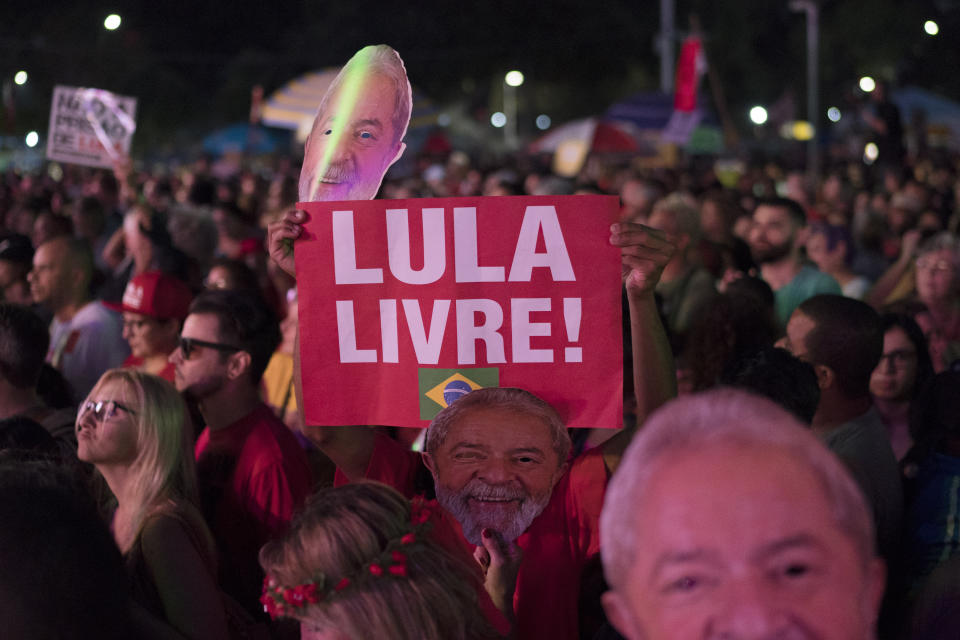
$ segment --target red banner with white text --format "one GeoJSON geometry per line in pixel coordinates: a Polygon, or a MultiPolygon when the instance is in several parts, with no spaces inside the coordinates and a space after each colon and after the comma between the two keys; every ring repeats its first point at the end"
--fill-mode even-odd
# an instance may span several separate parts
{"type": "Polygon", "coordinates": [[[310,215],[301,239],[295,243],[299,300],[300,342],[306,423],[313,425],[383,425],[423,427],[444,407],[472,389],[491,386],[521,387],[552,403],[569,426],[615,428],[622,426],[621,270],[619,249],[609,244],[610,224],[616,221],[619,205],[616,196],[544,196],[315,202],[297,204],[310,215]]]}

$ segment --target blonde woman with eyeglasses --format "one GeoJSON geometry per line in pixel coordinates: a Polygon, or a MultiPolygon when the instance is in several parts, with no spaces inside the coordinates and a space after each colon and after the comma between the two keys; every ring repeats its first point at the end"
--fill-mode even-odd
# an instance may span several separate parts
{"type": "Polygon", "coordinates": [[[183,400],[171,384],[160,378],[130,369],[107,370],[81,405],[76,424],[79,458],[94,465],[117,501],[112,522],[112,534],[124,558],[131,581],[132,599],[183,636],[192,639],[212,639],[229,637],[222,598],[216,583],[216,557],[212,538],[196,505],[196,477],[183,400]]]}

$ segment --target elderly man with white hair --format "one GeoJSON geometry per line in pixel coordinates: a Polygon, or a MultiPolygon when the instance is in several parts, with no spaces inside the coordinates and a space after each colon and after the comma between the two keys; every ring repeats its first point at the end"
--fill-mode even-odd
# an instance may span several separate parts
{"type": "Polygon", "coordinates": [[[884,568],[875,551],[872,518],[858,486],[839,460],[793,417],[770,401],[739,391],[724,389],[675,400],[653,415],[632,443],[609,487],[601,518],[601,548],[605,573],[611,588],[602,599],[612,624],[629,640],[680,640],[697,638],[866,640],[873,637],[884,584],[884,568]]]}

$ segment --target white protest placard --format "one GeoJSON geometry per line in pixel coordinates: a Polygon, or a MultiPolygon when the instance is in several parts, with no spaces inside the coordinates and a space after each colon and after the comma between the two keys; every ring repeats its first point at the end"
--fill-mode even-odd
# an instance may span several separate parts
{"type": "Polygon", "coordinates": [[[136,127],[135,119],[137,102],[136,98],[118,95],[102,89],[73,87],[58,85],[54,90],[50,113],[47,150],[47,159],[96,167],[111,168],[117,158],[129,155],[131,140],[136,127]]]}

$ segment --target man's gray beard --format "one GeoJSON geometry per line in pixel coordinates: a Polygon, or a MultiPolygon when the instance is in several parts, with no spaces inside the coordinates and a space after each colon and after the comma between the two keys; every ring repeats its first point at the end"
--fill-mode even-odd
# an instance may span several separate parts
{"type": "Polygon", "coordinates": [[[330,163],[322,175],[314,173],[319,167],[313,167],[309,175],[302,174],[299,183],[300,200],[308,200],[317,190],[321,179],[330,180],[340,184],[335,185],[327,184],[328,187],[342,187],[346,185],[351,188],[357,183],[358,179],[356,167],[352,163],[342,162],[330,163]]]}
{"type": "Polygon", "coordinates": [[[484,528],[494,529],[502,536],[505,542],[512,542],[522,534],[543,511],[550,501],[552,491],[548,491],[542,497],[530,496],[521,490],[500,486],[490,485],[479,479],[473,479],[458,492],[448,489],[438,481],[435,482],[437,502],[460,522],[464,536],[471,544],[481,545],[481,533],[484,528]],[[468,500],[472,497],[481,498],[520,499],[519,507],[513,521],[506,526],[499,523],[481,522],[476,520],[470,509],[468,500]]]}

